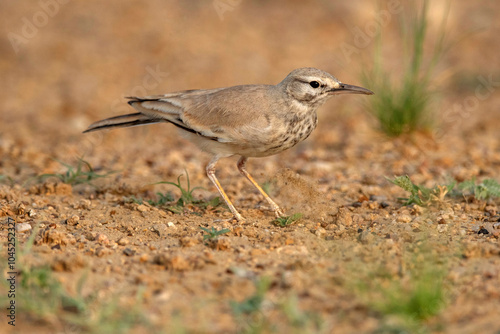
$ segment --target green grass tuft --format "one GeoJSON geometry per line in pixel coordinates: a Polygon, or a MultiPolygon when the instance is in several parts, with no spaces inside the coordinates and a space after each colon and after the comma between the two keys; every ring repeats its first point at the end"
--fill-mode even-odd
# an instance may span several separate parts
{"type": "Polygon", "coordinates": [[[376,311],[381,319],[381,327],[374,333],[425,333],[429,329],[427,321],[432,318],[438,316],[447,303],[447,282],[445,278],[450,266],[444,258],[433,251],[433,245],[422,242],[420,244],[409,246],[401,257],[400,271],[396,273],[388,272],[385,265],[368,265],[362,268],[355,268],[358,279],[352,282],[346,281],[348,285],[352,286],[356,295],[366,302],[367,306],[376,311]]]}
{"type": "Polygon", "coordinates": [[[208,233],[203,235],[203,240],[214,240],[218,238],[220,236],[229,232],[230,232],[230,229],[225,228],[220,230],[217,230],[213,227],[211,227],[211,229],[201,227],[199,228],[208,233]]]}
{"type": "Polygon", "coordinates": [[[191,189],[190,184],[189,174],[186,172],[187,183],[187,187],[185,188],[181,185],[180,179],[183,175],[179,175],[177,179],[177,183],[173,182],[165,181],[154,183],[157,184],[167,184],[172,185],[179,189],[181,191],[181,195],[176,204],[176,206],[180,207],[184,207],[186,205],[194,203],[195,201],[193,194],[194,190],[199,189],[201,189],[201,187],[195,187],[191,189]]]}
{"type": "Polygon", "coordinates": [[[254,281],[255,288],[255,292],[241,302],[230,301],[230,307],[238,325],[237,333],[281,333],[285,332],[300,333],[320,333],[324,323],[320,315],[314,312],[301,310],[299,306],[299,301],[296,295],[291,295],[278,297],[274,296],[269,293],[272,281],[269,277],[261,277],[254,281]]]}
{"type": "MultiPolygon", "coordinates": [[[[81,332],[90,333],[128,333],[133,327],[147,327],[151,326],[140,308],[143,291],[139,288],[134,308],[124,307],[118,303],[118,295],[108,301],[101,301],[97,299],[97,292],[87,296],[83,296],[82,291],[87,278],[85,273],[77,283],[75,296],[68,294],[64,287],[53,274],[52,270],[46,266],[41,267],[23,267],[19,272],[18,279],[19,283],[16,295],[16,305],[18,305],[18,312],[25,314],[35,321],[63,324],[66,328],[73,328],[81,332]]],[[[0,297],[0,304],[5,306],[7,302],[4,297],[0,297]]]]}
{"type": "Polygon", "coordinates": [[[427,206],[433,203],[444,201],[446,196],[463,196],[472,195],[478,200],[486,200],[500,197],[500,185],[495,179],[486,179],[481,182],[476,184],[475,178],[460,183],[457,185],[455,181],[445,185],[437,185],[432,188],[428,188],[422,185],[415,185],[410,179],[408,175],[392,178],[387,180],[410,193],[409,198],[397,198],[405,203],[403,205],[409,205],[416,204],[420,206],[427,206]]]}
{"type": "Polygon", "coordinates": [[[157,201],[149,200],[148,203],[154,206],[166,206],[166,209],[174,213],[180,214],[184,212],[186,207],[190,205],[194,206],[200,209],[206,209],[209,207],[215,208],[221,205],[222,203],[219,197],[216,197],[209,201],[200,200],[196,200],[193,193],[196,189],[204,189],[201,187],[197,187],[191,188],[190,182],[189,175],[186,170],[186,174],[187,184],[185,188],[182,184],[180,180],[183,175],[179,175],[177,179],[177,183],[174,182],[164,181],[156,183],[154,184],[167,184],[172,185],[180,190],[181,195],[174,205],[166,205],[173,202],[174,202],[174,196],[169,192],[163,194],[158,191],[157,195],[159,199],[157,201]]]}
{"type": "Polygon", "coordinates": [[[487,200],[491,198],[495,198],[500,197],[500,184],[496,180],[492,179],[486,179],[479,183],[477,185],[474,177],[473,179],[465,181],[459,184],[458,187],[462,192],[462,195],[466,195],[468,193],[474,195],[475,198],[479,200],[487,200]]]}
{"type": "Polygon", "coordinates": [[[447,185],[438,185],[432,188],[428,188],[422,185],[415,185],[410,179],[408,175],[396,177],[392,180],[387,178],[387,180],[403,189],[408,192],[410,192],[410,196],[407,198],[397,198],[400,200],[404,201],[404,205],[409,205],[416,204],[420,206],[426,206],[434,202],[438,202],[443,201],[446,195],[455,187],[456,183],[454,182],[447,185]]]}
{"type": "Polygon", "coordinates": [[[153,206],[157,206],[160,207],[168,203],[174,202],[175,199],[174,198],[173,194],[170,192],[165,193],[157,192],[158,200],[148,200],[148,203],[153,206]]]}
{"type": "Polygon", "coordinates": [[[424,0],[420,12],[414,3],[411,12],[416,16],[409,18],[403,15],[401,20],[405,59],[403,74],[396,80],[383,70],[382,41],[382,33],[379,28],[375,38],[375,56],[373,70],[362,72],[362,80],[365,86],[372,87],[376,94],[368,100],[370,110],[378,120],[381,130],[389,136],[397,136],[419,130],[428,130],[432,124],[432,118],[429,112],[430,99],[432,95],[431,75],[436,64],[442,56],[444,48],[445,27],[447,18],[447,14],[443,17],[441,29],[437,34],[438,40],[435,44],[431,60],[425,68],[424,63],[424,47],[428,25],[428,0],[424,0]]]}
{"type": "Polygon", "coordinates": [[[104,178],[117,172],[113,171],[103,174],[99,174],[95,172],[90,163],[86,161],[82,158],[78,158],[78,162],[76,167],[70,165],[60,161],[56,160],[61,164],[67,168],[67,170],[65,173],[55,174],[43,174],[37,177],[42,181],[48,178],[53,177],[58,179],[62,182],[66,184],[74,185],[83,184],[89,184],[93,181],[100,178],[104,178]]]}
{"type": "Polygon", "coordinates": [[[230,306],[233,312],[236,316],[247,315],[251,315],[257,312],[261,311],[262,306],[265,296],[271,285],[271,281],[268,277],[263,277],[255,282],[255,286],[256,290],[254,294],[241,302],[230,301],[230,306]]]}
{"type": "Polygon", "coordinates": [[[285,227],[292,224],[297,221],[301,219],[303,215],[301,214],[303,213],[297,213],[290,216],[280,217],[272,221],[276,226],[285,227]]]}

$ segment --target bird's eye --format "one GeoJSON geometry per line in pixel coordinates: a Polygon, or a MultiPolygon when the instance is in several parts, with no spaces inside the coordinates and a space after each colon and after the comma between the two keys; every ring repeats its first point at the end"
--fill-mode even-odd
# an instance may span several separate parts
{"type": "Polygon", "coordinates": [[[313,88],[317,88],[321,85],[316,81],[311,81],[310,84],[311,87],[313,88]]]}

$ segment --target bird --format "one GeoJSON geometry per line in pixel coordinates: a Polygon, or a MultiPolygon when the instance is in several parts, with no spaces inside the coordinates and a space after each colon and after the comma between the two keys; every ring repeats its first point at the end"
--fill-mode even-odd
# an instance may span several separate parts
{"type": "Polygon", "coordinates": [[[317,109],[333,96],[340,94],[361,94],[370,95],[374,94],[370,89],[343,83],[325,71],[310,67],[294,69],[277,85],[241,85],[223,88],[187,90],[160,95],[137,97],[127,97],[129,103],[137,112],[108,118],[91,124],[83,133],[106,129],[136,126],[158,123],[170,123],[177,127],[181,135],[212,156],[206,168],[207,175],[218,191],[237,221],[244,221],[243,216],[238,212],[225,192],[215,174],[217,161],[222,158],[233,156],[240,156],[237,165],[239,172],[251,182],[269,204],[276,217],[286,217],[281,209],[258,184],[246,169],[246,163],[249,158],[274,155],[291,148],[308,137],[318,124],[317,109]]]}

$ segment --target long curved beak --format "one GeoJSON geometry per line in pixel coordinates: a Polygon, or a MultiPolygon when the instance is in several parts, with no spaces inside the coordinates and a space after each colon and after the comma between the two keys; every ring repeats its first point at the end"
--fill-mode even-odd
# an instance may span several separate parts
{"type": "Polygon", "coordinates": [[[329,93],[330,95],[345,94],[360,94],[371,95],[375,94],[370,90],[362,87],[341,83],[340,82],[340,87],[335,89],[332,89],[329,93]]]}

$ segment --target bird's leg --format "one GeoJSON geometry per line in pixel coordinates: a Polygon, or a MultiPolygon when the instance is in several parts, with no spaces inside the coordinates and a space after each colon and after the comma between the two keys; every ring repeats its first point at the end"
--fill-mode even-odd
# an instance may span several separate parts
{"type": "Polygon", "coordinates": [[[230,210],[233,214],[237,221],[244,221],[244,219],[238,211],[237,211],[232,203],[224,191],[218,180],[215,175],[215,166],[219,158],[219,156],[215,156],[209,163],[206,168],[207,175],[208,177],[216,187],[223,199],[226,203],[230,210]]]}
{"type": "Polygon", "coordinates": [[[257,183],[247,171],[245,166],[248,159],[245,157],[241,157],[238,162],[237,165],[238,169],[242,175],[246,177],[257,189],[264,197],[267,200],[275,214],[278,218],[286,215],[283,212],[279,207],[268,195],[257,183]]]}

